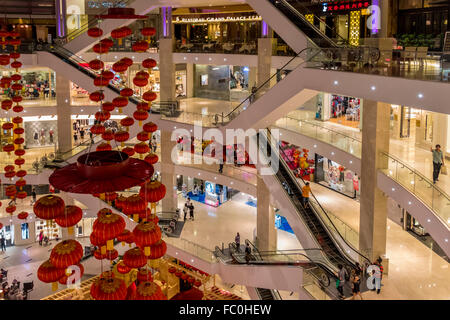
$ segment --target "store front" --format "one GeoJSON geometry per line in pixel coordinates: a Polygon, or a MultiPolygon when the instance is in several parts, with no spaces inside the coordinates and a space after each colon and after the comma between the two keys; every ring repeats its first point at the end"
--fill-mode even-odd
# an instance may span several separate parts
{"type": "MultiPolygon", "coordinates": [[[[20,71],[22,78],[21,82],[23,86],[21,93],[21,95],[25,101],[31,100],[42,99],[46,99],[55,98],[56,94],[55,93],[56,82],[55,77],[55,73],[49,69],[43,68],[28,68],[20,71]]],[[[0,95],[11,95],[10,89],[6,89],[0,88],[0,95]]],[[[9,77],[16,72],[8,70],[9,71],[2,71],[1,74],[2,77],[7,76],[9,77]]]]}
{"type": "Polygon", "coordinates": [[[57,129],[57,120],[47,120],[37,121],[32,117],[24,117],[24,130],[25,148],[28,149],[32,148],[49,147],[54,146],[57,142],[57,138],[58,134],[57,129]]]}
{"type": "Polygon", "coordinates": [[[256,39],[261,35],[261,24],[262,18],[247,5],[237,5],[235,6],[211,7],[207,9],[197,8],[178,8],[173,10],[173,14],[174,36],[176,40],[176,49],[184,50],[203,50],[212,52],[217,51],[224,51],[246,53],[251,53],[256,51],[256,39]]]}
{"type": "Polygon", "coordinates": [[[1,229],[0,230],[0,237],[4,237],[5,239],[5,243],[7,247],[15,245],[14,244],[14,225],[6,225],[1,229]]]}
{"type": "Polygon", "coordinates": [[[241,101],[250,95],[249,82],[249,78],[250,68],[246,66],[232,66],[224,65],[220,66],[206,65],[194,65],[194,97],[231,101],[241,101]]]}
{"type": "Polygon", "coordinates": [[[318,120],[325,121],[356,129],[362,129],[362,122],[363,100],[355,97],[342,96],[326,93],[319,93],[317,100],[317,108],[315,118],[318,120]]]}
{"type": "Polygon", "coordinates": [[[322,185],[349,197],[356,199],[358,199],[360,195],[360,180],[357,174],[341,165],[318,154],[315,154],[315,167],[314,182],[322,185]]]}

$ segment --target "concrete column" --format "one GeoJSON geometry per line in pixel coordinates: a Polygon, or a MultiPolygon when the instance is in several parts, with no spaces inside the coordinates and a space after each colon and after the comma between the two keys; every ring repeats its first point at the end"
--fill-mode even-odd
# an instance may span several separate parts
{"type": "Polygon", "coordinates": [[[171,101],[175,100],[175,66],[173,60],[173,49],[172,38],[161,38],[159,41],[159,50],[160,60],[159,64],[160,74],[160,101],[171,101]]]}
{"type": "Polygon", "coordinates": [[[371,260],[386,254],[387,205],[387,198],[377,186],[377,171],[381,168],[386,168],[388,164],[387,159],[380,155],[381,151],[389,152],[389,131],[390,105],[369,100],[365,100],[363,118],[362,146],[361,173],[360,227],[359,232],[359,247],[361,252],[368,255],[371,250],[371,260]]]}
{"type": "MultiPolygon", "coordinates": [[[[257,86],[259,87],[270,78],[271,74],[272,47],[273,42],[273,38],[258,38],[258,65],[257,86]]],[[[270,88],[270,84],[268,82],[264,87],[261,92],[262,93],[270,88]]]]}
{"type": "Polygon", "coordinates": [[[277,249],[277,231],[275,227],[275,212],[273,206],[270,205],[270,192],[262,179],[259,176],[257,179],[257,229],[258,249],[261,251],[269,251],[277,249]]]}
{"type": "Polygon", "coordinates": [[[57,110],[58,124],[57,122],[58,138],[57,136],[58,144],[58,148],[59,152],[63,153],[69,151],[72,147],[72,124],[71,119],[70,96],[70,82],[64,77],[56,73],[56,88],[57,110]]]}
{"type": "Polygon", "coordinates": [[[248,82],[250,91],[251,89],[254,85],[257,85],[257,75],[258,69],[255,67],[250,67],[249,74],[249,78],[248,82]]]}
{"type": "Polygon", "coordinates": [[[162,202],[162,210],[166,212],[170,212],[175,211],[178,207],[176,183],[176,176],[171,155],[173,149],[176,148],[176,141],[171,141],[171,131],[161,131],[161,182],[165,185],[166,189],[166,195],[162,202]]]}
{"type": "Polygon", "coordinates": [[[190,98],[194,97],[194,64],[190,63],[187,63],[186,66],[186,97],[189,98],[190,98]]]}
{"type": "Polygon", "coordinates": [[[437,113],[433,113],[433,137],[432,142],[433,148],[434,148],[436,144],[440,144],[441,148],[444,152],[444,154],[447,150],[448,129],[449,131],[448,124],[448,117],[450,117],[446,114],[437,113]]]}

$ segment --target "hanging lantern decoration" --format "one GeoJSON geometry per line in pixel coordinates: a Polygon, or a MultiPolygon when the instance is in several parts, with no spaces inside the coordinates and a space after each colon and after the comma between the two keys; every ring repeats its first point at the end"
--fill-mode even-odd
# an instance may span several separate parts
{"type": "Polygon", "coordinates": [[[156,283],[149,281],[143,281],[145,282],[140,282],[138,286],[137,287],[136,292],[134,296],[134,300],[167,300],[167,297],[163,294],[161,289],[156,283]]]}
{"type": "Polygon", "coordinates": [[[20,212],[17,217],[19,217],[17,218],[23,220],[27,219],[28,215],[28,213],[26,212],[20,212]]]}
{"type": "Polygon", "coordinates": [[[106,39],[102,39],[99,43],[109,48],[113,47],[114,45],[114,44],[113,40],[112,40],[108,38],[104,38],[106,39]]]}
{"type": "Polygon", "coordinates": [[[132,269],[125,265],[123,261],[121,259],[117,265],[117,271],[122,274],[126,274],[130,272],[132,269]]]}
{"type": "Polygon", "coordinates": [[[120,96],[118,97],[117,97],[112,100],[112,104],[119,109],[119,113],[122,113],[122,108],[126,107],[128,103],[128,99],[125,97],[120,96]]]}
{"type": "Polygon", "coordinates": [[[68,228],[68,232],[69,236],[74,234],[74,229],[73,227],[80,221],[81,221],[83,214],[82,209],[77,206],[73,205],[69,205],[65,207],[65,210],[64,215],[59,217],[55,218],[55,222],[61,227],[66,228],[68,228]]]}
{"type": "Polygon", "coordinates": [[[143,158],[143,154],[148,153],[150,149],[148,145],[144,142],[139,142],[141,143],[137,143],[134,147],[135,152],[139,154],[139,158],[141,159],[143,158]]]}
{"type": "Polygon", "coordinates": [[[150,246],[150,255],[147,257],[150,259],[157,259],[161,258],[166,254],[167,250],[167,246],[165,242],[161,239],[160,238],[157,242],[150,246]]]}
{"type": "MultiPolygon", "coordinates": [[[[123,206],[125,203],[127,199],[125,196],[121,195],[119,195],[116,200],[115,203],[115,207],[120,210],[122,210],[123,206]]],[[[124,232],[126,230],[125,228],[124,232]]]]}
{"type": "Polygon", "coordinates": [[[120,124],[125,127],[126,127],[126,131],[129,132],[129,127],[133,125],[134,123],[134,122],[133,118],[129,117],[127,117],[122,119],[121,118],[120,124]]]}
{"type": "Polygon", "coordinates": [[[100,143],[98,146],[97,144],[96,151],[111,151],[112,149],[111,145],[107,143],[100,143]]]}
{"type": "Polygon", "coordinates": [[[125,153],[130,157],[132,157],[135,153],[134,148],[128,147],[126,147],[121,150],[121,151],[125,153]]]}
{"type": "Polygon", "coordinates": [[[133,79],[133,84],[138,87],[145,87],[148,83],[148,78],[144,78],[146,77],[136,75],[133,79]]]}
{"type": "MultiPolygon", "coordinates": [[[[89,61],[89,68],[97,71],[102,69],[104,68],[104,64],[103,61],[96,59],[89,61]]],[[[102,72],[101,77],[102,75],[105,79],[102,72]]]]}
{"type": "Polygon", "coordinates": [[[145,37],[147,38],[146,42],[150,43],[150,38],[156,34],[156,29],[152,27],[145,27],[141,29],[141,34],[145,37]]]}
{"type": "Polygon", "coordinates": [[[98,91],[94,91],[96,92],[92,92],[89,96],[89,99],[94,102],[101,102],[99,101],[104,100],[105,97],[103,93],[104,92],[98,91]]]}
{"type": "Polygon", "coordinates": [[[64,269],[72,265],[78,264],[83,256],[83,248],[80,243],[74,240],[64,240],[56,245],[52,250],[50,256],[50,261],[55,267],[64,269]]]}
{"type": "Polygon", "coordinates": [[[103,253],[101,254],[106,254],[106,241],[102,239],[98,238],[94,232],[93,231],[90,235],[90,243],[95,246],[100,248],[100,251],[103,253]]]}
{"type": "Polygon", "coordinates": [[[142,124],[142,121],[148,120],[147,119],[149,115],[148,112],[142,110],[138,110],[133,113],[134,120],[135,119],[139,121],[139,125],[141,128],[142,124]]]}
{"type": "Polygon", "coordinates": [[[110,250],[107,250],[106,257],[106,259],[110,260],[111,261],[112,261],[118,258],[118,251],[114,249],[110,250]]]}
{"type": "Polygon", "coordinates": [[[121,147],[123,148],[124,146],[124,142],[128,140],[129,138],[129,133],[127,131],[119,130],[121,131],[117,131],[114,135],[114,140],[121,143],[121,147]]]}
{"type": "Polygon", "coordinates": [[[134,194],[127,198],[127,199],[123,207],[123,213],[129,216],[132,215],[134,220],[134,221],[138,222],[139,218],[139,212],[145,210],[147,206],[147,203],[138,194],[134,194]]]}
{"type": "Polygon", "coordinates": [[[158,130],[158,126],[154,123],[152,122],[148,122],[143,125],[143,131],[147,132],[149,136],[149,139],[151,139],[154,132],[158,130]]]}
{"type": "Polygon", "coordinates": [[[92,297],[96,300],[124,300],[127,294],[127,288],[125,283],[123,280],[116,278],[101,278],[94,282],[91,286],[90,293],[92,297]]]}
{"type": "Polygon", "coordinates": [[[62,198],[54,195],[49,195],[40,198],[36,202],[33,207],[33,211],[38,218],[45,220],[49,220],[57,218],[63,216],[65,212],[65,204],[62,198]]]}
{"type": "Polygon", "coordinates": [[[144,250],[145,257],[149,257],[151,253],[151,245],[157,243],[161,238],[161,231],[159,227],[152,221],[146,221],[138,224],[133,230],[134,238],[135,238],[135,242],[140,248],[144,250]]]}
{"type": "Polygon", "coordinates": [[[144,68],[148,69],[150,73],[150,70],[157,66],[157,64],[156,60],[149,58],[144,60],[143,60],[142,64],[144,68]]]}
{"type": "Polygon", "coordinates": [[[139,247],[135,247],[126,251],[123,257],[123,261],[125,265],[131,268],[140,268],[146,265],[147,263],[147,258],[139,247]]]}
{"type": "Polygon", "coordinates": [[[142,95],[142,99],[148,102],[149,107],[151,110],[151,105],[152,101],[156,100],[157,96],[157,94],[151,91],[147,91],[142,95]]]}
{"type": "Polygon", "coordinates": [[[99,28],[95,27],[88,29],[88,33],[87,31],[88,36],[95,38],[101,37],[103,34],[103,30],[99,28]]]}
{"type": "Polygon", "coordinates": [[[144,159],[144,161],[145,161],[150,164],[153,165],[157,163],[159,159],[157,155],[153,153],[151,153],[147,155],[144,159]]]}
{"type": "Polygon", "coordinates": [[[124,246],[125,246],[126,241],[130,236],[132,234],[130,230],[126,229],[124,229],[121,234],[117,236],[117,240],[121,242],[123,247],[124,246]]]}
{"type": "Polygon", "coordinates": [[[150,181],[142,185],[139,194],[142,198],[147,200],[149,202],[154,203],[158,202],[163,199],[166,193],[166,188],[163,184],[158,181],[150,181]]]}
{"type": "Polygon", "coordinates": [[[152,275],[150,270],[146,268],[140,268],[137,274],[137,279],[139,282],[146,281],[153,281],[152,275]]]}
{"type": "Polygon", "coordinates": [[[114,245],[113,241],[125,228],[126,224],[123,218],[117,214],[109,212],[105,213],[101,213],[98,217],[94,222],[93,227],[93,231],[95,234],[95,236],[102,240],[106,241],[107,245],[107,250],[114,250],[113,244],[114,245]]]}
{"type": "Polygon", "coordinates": [[[39,267],[37,272],[37,276],[39,280],[45,283],[52,283],[52,291],[56,291],[58,287],[58,280],[65,275],[65,269],[63,268],[56,268],[49,260],[44,261],[39,267]]]}
{"type": "Polygon", "coordinates": [[[110,102],[103,102],[102,105],[102,110],[105,112],[112,112],[114,110],[115,106],[110,102]]]}
{"type": "Polygon", "coordinates": [[[136,41],[132,46],[132,50],[135,52],[141,53],[146,52],[149,47],[149,43],[146,41],[136,41]]]}
{"type": "Polygon", "coordinates": [[[97,53],[98,54],[107,54],[109,51],[110,47],[107,46],[101,43],[98,43],[93,46],[93,51],[97,53]]]}

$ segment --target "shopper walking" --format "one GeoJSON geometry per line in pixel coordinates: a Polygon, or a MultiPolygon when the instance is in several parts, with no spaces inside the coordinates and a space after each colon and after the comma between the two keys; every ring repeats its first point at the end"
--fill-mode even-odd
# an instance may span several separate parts
{"type": "Polygon", "coordinates": [[[223,174],[221,173],[223,173],[223,169],[224,165],[222,161],[219,165],[219,173],[223,174]]]}
{"type": "Polygon", "coordinates": [[[183,209],[184,219],[185,222],[186,220],[187,214],[189,210],[189,207],[187,202],[186,202],[183,209]]]}
{"type": "Polygon", "coordinates": [[[194,221],[194,207],[192,203],[191,203],[189,207],[190,217],[191,220],[194,221]]]}
{"type": "Polygon", "coordinates": [[[32,193],[32,199],[33,205],[36,201],[36,195],[37,197],[36,192],[36,190],[33,186],[32,193]]]}
{"type": "Polygon", "coordinates": [[[309,198],[311,190],[309,182],[306,182],[305,186],[303,186],[302,191],[303,204],[304,208],[306,208],[309,202],[309,198]]]}
{"type": "Polygon", "coordinates": [[[340,298],[345,298],[343,290],[343,288],[345,281],[348,276],[347,272],[343,266],[344,265],[339,264],[338,267],[339,270],[337,275],[338,279],[336,285],[336,287],[340,295],[340,298]]]}
{"type": "Polygon", "coordinates": [[[39,245],[42,246],[42,243],[44,236],[43,230],[41,230],[39,234],[39,245]]]}
{"type": "Polygon", "coordinates": [[[360,290],[361,279],[358,270],[354,270],[356,269],[352,270],[352,275],[351,279],[353,286],[352,291],[353,297],[352,295],[352,300],[355,300],[355,297],[358,295],[362,301],[363,299],[360,290]]]}
{"type": "Polygon", "coordinates": [[[240,235],[238,231],[237,234],[235,237],[235,242],[237,249],[238,253],[240,250],[240,235]]]}
{"type": "Polygon", "coordinates": [[[245,252],[245,259],[247,264],[249,263],[251,256],[251,248],[248,242],[246,243],[245,252]]]}
{"type": "Polygon", "coordinates": [[[0,239],[0,243],[1,249],[2,251],[6,251],[6,241],[4,237],[3,238],[3,234],[0,239]]]}
{"type": "Polygon", "coordinates": [[[435,149],[433,151],[432,147],[431,149],[433,160],[433,183],[435,184],[438,179],[441,168],[444,164],[444,160],[443,153],[439,144],[437,144],[435,149]]]}

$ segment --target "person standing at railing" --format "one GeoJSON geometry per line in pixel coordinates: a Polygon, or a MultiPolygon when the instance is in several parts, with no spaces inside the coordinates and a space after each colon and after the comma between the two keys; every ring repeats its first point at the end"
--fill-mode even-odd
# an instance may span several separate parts
{"type": "Polygon", "coordinates": [[[433,158],[433,183],[435,184],[438,179],[440,171],[442,166],[444,166],[444,161],[443,152],[441,151],[441,147],[438,143],[433,151],[432,147],[431,150],[433,158]]]}
{"type": "Polygon", "coordinates": [[[343,291],[343,287],[346,280],[349,276],[347,273],[346,269],[342,266],[344,265],[339,264],[338,267],[339,270],[337,276],[338,278],[336,282],[336,287],[339,293],[341,299],[345,298],[344,292],[343,291]]]}
{"type": "Polygon", "coordinates": [[[235,237],[235,242],[237,249],[238,253],[240,250],[240,235],[238,231],[237,234],[235,237]]]}
{"type": "Polygon", "coordinates": [[[306,208],[309,202],[309,198],[311,190],[309,182],[306,182],[302,189],[302,194],[303,204],[304,208],[306,208]]]}

